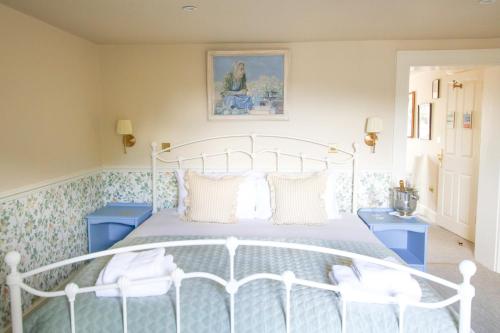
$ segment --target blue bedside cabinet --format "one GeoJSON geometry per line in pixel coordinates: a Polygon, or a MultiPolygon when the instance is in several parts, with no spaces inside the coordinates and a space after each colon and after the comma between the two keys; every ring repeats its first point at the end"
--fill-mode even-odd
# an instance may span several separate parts
{"type": "Polygon", "coordinates": [[[88,231],[88,247],[89,253],[105,250],[124,238],[134,229],[152,215],[152,208],[150,205],[138,203],[111,203],[86,216],[88,231]]]}
{"type": "Polygon", "coordinates": [[[359,209],[357,213],[360,218],[382,243],[392,250],[411,267],[422,271],[426,271],[427,251],[427,236],[428,224],[414,216],[410,218],[402,218],[388,214],[395,211],[393,209],[385,208],[377,208],[367,209],[359,209]]]}

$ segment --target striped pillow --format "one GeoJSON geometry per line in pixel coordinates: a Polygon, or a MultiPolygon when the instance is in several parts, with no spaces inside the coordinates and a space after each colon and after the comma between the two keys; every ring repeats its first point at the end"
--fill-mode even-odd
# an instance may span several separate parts
{"type": "Polygon", "coordinates": [[[320,172],[307,177],[293,177],[276,174],[270,174],[267,178],[269,183],[271,194],[272,222],[277,225],[290,224],[300,224],[305,225],[322,224],[326,223],[328,217],[325,206],[325,199],[324,195],[326,190],[328,175],[324,172],[320,172]]]}
{"type": "Polygon", "coordinates": [[[225,176],[217,178],[209,177],[202,175],[190,170],[185,173],[185,186],[187,191],[187,195],[185,199],[186,210],[185,211],[185,220],[193,222],[236,223],[236,214],[238,194],[240,184],[245,180],[245,177],[239,176],[225,176]]]}

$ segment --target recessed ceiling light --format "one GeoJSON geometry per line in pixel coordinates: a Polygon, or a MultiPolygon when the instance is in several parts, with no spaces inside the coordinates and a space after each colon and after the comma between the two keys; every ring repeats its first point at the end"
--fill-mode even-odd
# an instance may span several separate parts
{"type": "Polygon", "coordinates": [[[186,5],[182,7],[182,10],[186,12],[191,13],[198,9],[197,8],[195,5],[186,5]]]}
{"type": "Polygon", "coordinates": [[[482,5],[488,5],[493,4],[497,1],[495,0],[479,0],[479,4],[482,5]]]}

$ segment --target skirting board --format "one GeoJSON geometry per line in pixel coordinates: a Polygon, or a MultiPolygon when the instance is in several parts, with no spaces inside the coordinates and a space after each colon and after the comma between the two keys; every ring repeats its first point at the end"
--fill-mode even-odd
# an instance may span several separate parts
{"type": "Polygon", "coordinates": [[[427,222],[435,224],[437,223],[436,215],[437,215],[436,211],[433,210],[423,205],[419,204],[417,210],[417,214],[422,216],[427,222]]]}

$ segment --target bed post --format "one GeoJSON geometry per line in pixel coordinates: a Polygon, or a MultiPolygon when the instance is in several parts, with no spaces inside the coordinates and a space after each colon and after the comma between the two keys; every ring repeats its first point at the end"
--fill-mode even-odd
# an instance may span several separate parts
{"type": "Polygon", "coordinates": [[[357,211],[358,203],[357,205],[358,195],[358,180],[357,159],[357,151],[358,147],[357,143],[354,142],[352,146],[353,147],[352,164],[352,196],[351,200],[352,206],[352,212],[354,215],[357,211]]]}
{"type": "Polygon", "coordinates": [[[21,257],[19,253],[14,251],[8,253],[5,257],[5,261],[10,268],[10,272],[6,279],[6,283],[9,288],[10,299],[11,317],[12,333],[23,333],[22,310],[22,306],[21,289],[20,285],[22,282],[22,278],[18,270],[18,265],[20,262],[21,257]]]}
{"type": "Polygon", "coordinates": [[[157,211],[158,207],[157,206],[157,168],[156,161],[157,145],[156,141],[151,144],[152,151],[151,155],[152,173],[152,196],[153,213],[154,215],[157,211]]]}
{"type": "Polygon", "coordinates": [[[470,280],[472,276],[476,273],[477,267],[473,262],[468,260],[464,260],[459,264],[459,269],[463,277],[463,281],[459,288],[458,293],[460,297],[460,314],[459,329],[459,333],[471,333],[471,307],[472,299],[475,295],[475,288],[470,284],[470,280]]]}

